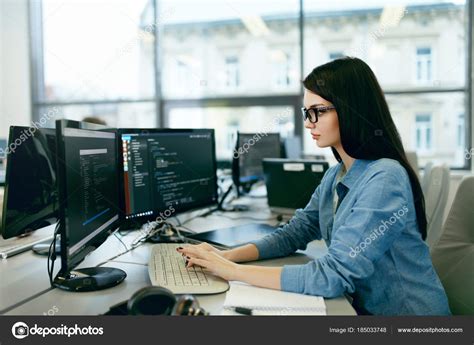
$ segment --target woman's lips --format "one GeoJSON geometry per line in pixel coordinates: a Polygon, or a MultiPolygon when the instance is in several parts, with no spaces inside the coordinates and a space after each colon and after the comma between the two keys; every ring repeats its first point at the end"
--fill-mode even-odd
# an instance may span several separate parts
{"type": "Polygon", "coordinates": [[[311,135],[313,139],[314,140],[315,140],[319,139],[320,135],[316,135],[312,134],[311,135]]]}

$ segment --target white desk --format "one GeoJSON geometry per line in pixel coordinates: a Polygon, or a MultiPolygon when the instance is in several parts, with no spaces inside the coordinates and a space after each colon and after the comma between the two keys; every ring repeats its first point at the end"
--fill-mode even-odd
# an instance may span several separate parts
{"type": "MultiPolygon", "coordinates": [[[[101,291],[81,293],[75,293],[54,289],[45,292],[13,308],[11,307],[25,299],[49,288],[46,266],[46,258],[37,256],[31,252],[23,253],[0,262],[1,271],[0,292],[0,309],[10,308],[5,315],[42,315],[48,312],[55,315],[96,315],[106,312],[110,306],[129,298],[135,291],[150,284],[147,265],[151,244],[146,244],[104,265],[123,269],[127,274],[125,281],[115,287],[101,291]]],[[[265,204],[266,199],[241,199],[238,203],[246,203],[251,205],[253,211],[242,213],[225,213],[226,217],[236,217],[235,221],[214,214],[204,218],[196,218],[185,225],[198,232],[219,228],[254,222],[244,217],[256,217],[262,219],[267,219],[269,224],[276,224],[265,204]]],[[[289,257],[251,263],[268,266],[280,266],[286,264],[299,264],[307,262],[313,257],[318,257],[324,255],[327,249],[323,241],[315,241],[310,243],[307,250],[289,257]]],[[[92,253],[86,259],[79,267],[88,267],[97,265],[125,250],[124,246],[112,235],[102,246],[92,253]]],[[[355,311],[344,297],[326,300],[328,315],[356,315],[355,311]]],[[[220,314],[225,297],[225,293],[213,295],[197,296],[201,306],[212,314],[220,314]]],[[[137,236],[137,232],[133,232],[122,239],[128,245],[137,236]]],[[[180,220],[186,219],[180,215],[180,220]]]]}

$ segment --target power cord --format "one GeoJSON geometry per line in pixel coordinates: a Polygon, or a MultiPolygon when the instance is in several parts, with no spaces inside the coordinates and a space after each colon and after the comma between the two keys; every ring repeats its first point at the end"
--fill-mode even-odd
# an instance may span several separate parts
{"type": "Polygon", "coordinates": [[[54,231],[53,240],[50,245],[48,253],[47,264],[48,274],[51,287],[54,287],[53,277],[54,271],[54,263],[56,259],[57,255],[56,254],[56,242],[60,226],[60,225],[59,221],[56,225],[56,226],[54,231]]]}
{"type": "Polygon", "coordinates": [[[116,239],[117,237],[117,240],[126,248],[124,249],[128,249],[128,247],[127,246],[117,234],[117,233],[120,234],[119,230],[115,230],[113,234],[116,239]]]}
{"type": "MultiPolygon", "coordinates": [[[[117,258],[137,248],[146,243],[147,240],[154,235],[155,235],[160,231],[162,226],[159,228],[155,228],[140,230],[142,236],[137,236],[132,243],[131,247],[127,249],[123,252],[116,255],[97,265],[97,267],[101,266],[116,259],[117,258]]],[[[194,240],[185,238],[179,231],[179,230],[171,224],[167,222],[162,222],[160,225],[166,224],[173,227],[176,231],[179,237],[183,239],[183,242],[188,243],[201,243],[201,241],[194,240]]],[[[143,227],[149,226],[150,228],[151,222],[149,222],[143,227]]]]}

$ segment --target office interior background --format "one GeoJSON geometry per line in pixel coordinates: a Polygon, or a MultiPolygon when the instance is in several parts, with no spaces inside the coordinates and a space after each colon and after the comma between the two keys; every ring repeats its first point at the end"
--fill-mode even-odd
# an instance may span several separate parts
{"type": "Polygon", "coordinates": [[[245,132],[279,132],[283,138],[300,137],[305,155],[324,155],[330,162],[334,162],[331,150],[318,148],[304,129],[300,111],[303,89],[300,81],[315,67],[343,55],[358,56],[369,64],[380,81],[406,150],[416,152],[422,175],[425,164],[445,164],[451,169],[448,210],[462,176],[473,171],[472,33],[473,17],[472,3],[466,0],[444,1],[435,0],[405,1],[391,0],[375,1],[245,0],[222,1],[214,0],[102,0],[98,1],[34,0],[0,0],[1,49],[0,54],[0,139],[7,140],[9,125],[31,125],[32,121],[54,128],[54,121],[61,118],[80,120],[87,116],[99,117],[114,127],[216,128],[217,159],[231,160],[237,130],[245,132]]]}

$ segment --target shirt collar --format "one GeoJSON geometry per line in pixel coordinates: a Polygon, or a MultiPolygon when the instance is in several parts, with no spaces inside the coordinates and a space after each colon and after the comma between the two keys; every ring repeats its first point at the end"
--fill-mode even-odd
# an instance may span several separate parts
{"type": "MultiPolygon", "coordinates": [[[[341,179],[340,183],[347,187],[349,190],[359,178],[366,170],[367,166],[373,161],[367,160],[356,159],[353,163],[349,170],[346,172],[345,176],[341,179]]],[[[343,167],[343,163],[341,162],[339,163],[338,172],[336,173],[339,173],[343,167]]]]}

